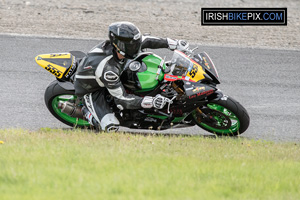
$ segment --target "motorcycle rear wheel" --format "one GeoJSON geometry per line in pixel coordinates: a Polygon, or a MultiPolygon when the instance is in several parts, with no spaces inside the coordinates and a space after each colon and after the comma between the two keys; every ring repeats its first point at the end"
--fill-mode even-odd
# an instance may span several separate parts
{"type": "Polygon", "coordinates": [[[239,135],[246,131],[249,126],[250,118],[245,108],[237,101],[230,97],[224,96],[223,98],[217,101],[207,103],[205,106],[205,109],[202,109],[204,114],[209,117],[206,119],[196,110],[192,112],[192,117],[195,123],[200,127],[207,131],[215,134],[221,136],[234,136],[239,135]]]}
{"type": "Polygon", "coordinates": [[[71,100],[76,100],[77,96],[75,95],[75,91],[70,90],[66,90],[59,85],[57,81],[53,81],[47,88],[45,92],[44,97],[45,103],[48,109],[55,118],[67,125],[72,127],[83,128],[88,128],[91,126],[90,125],[87,121],[80,119],[72,117],[62,112],[61,111],[58,107],[58,102],[70,101],[71,100]]]}

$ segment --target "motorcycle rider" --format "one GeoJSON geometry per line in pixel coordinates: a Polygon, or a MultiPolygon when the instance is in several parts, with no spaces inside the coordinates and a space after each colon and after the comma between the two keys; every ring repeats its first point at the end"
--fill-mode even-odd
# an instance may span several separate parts
{"type": "Polygon", "coordinates": [[[120,76],[122,72],[127,59],[134,59],[142,49],[149,48],[153,49],[162,48],[169,48],[171,51],[176,49],[183,51],[187,49],[189,45],[188,43],[182,40],[175,40],[168,38],[167,39],[147,36],[143,36],[138,28],[133,24],[129,22],[117,22],[111,24],[109,27],[108,40],[101,43],[88,52],[87,56],[80,61],[74,82],[76,95],[84,97],[84,106],[82,110],[86,118],[90,124],[96,127],[96,129],[108,131],[114,131],[118,130],[120,124],[117,118],[116,118],[105,97],[106,89],[114,99],[115,103],[120,110],[127,109],[151,108],[162,109],[168,99],[160,95],[153,97],[149,96],[141,97],[131,94],[127,94],[120,80],[120,76]]]}

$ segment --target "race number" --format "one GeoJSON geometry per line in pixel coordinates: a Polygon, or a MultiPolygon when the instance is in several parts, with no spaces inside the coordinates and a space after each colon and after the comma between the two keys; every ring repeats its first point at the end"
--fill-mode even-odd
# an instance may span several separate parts
{"type": "Polygon", "coordinates": [[[45,68],[45,69],[57,77],[60,77],[62,73],[61,71],[52,66],[53,65],[48,64],[45,68]]]}

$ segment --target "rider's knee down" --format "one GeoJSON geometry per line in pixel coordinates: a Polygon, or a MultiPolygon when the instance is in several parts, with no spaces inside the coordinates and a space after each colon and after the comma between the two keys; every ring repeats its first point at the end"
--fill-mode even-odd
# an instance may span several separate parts
{"type": "Polygon", "coordinates": [[[115,124],[111,124],[105,127],[105,129],[106,132],[114,132],[118,131],[119,127],[120,126],[115,124]]]}
{"type": "Polygon", "coordinates": [[[101,120],[101,123],[100,124],[102,129],[108,132],[110,132],[117,131],[119,128],[119,124],[120,124],[118,119],[117,119],[113,113],[108,113],[110,114],[106,114],[101,120]]]}

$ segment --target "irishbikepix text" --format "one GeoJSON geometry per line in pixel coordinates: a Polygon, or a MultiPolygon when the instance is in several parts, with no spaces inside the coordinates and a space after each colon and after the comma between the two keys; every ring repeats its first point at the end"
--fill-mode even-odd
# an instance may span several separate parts
{"type": "Polygon", "coordinates": [[[202,16],[201,24],[204,25],[287,25],[287,8],[201,8],[201,18],[202,16]]]}

